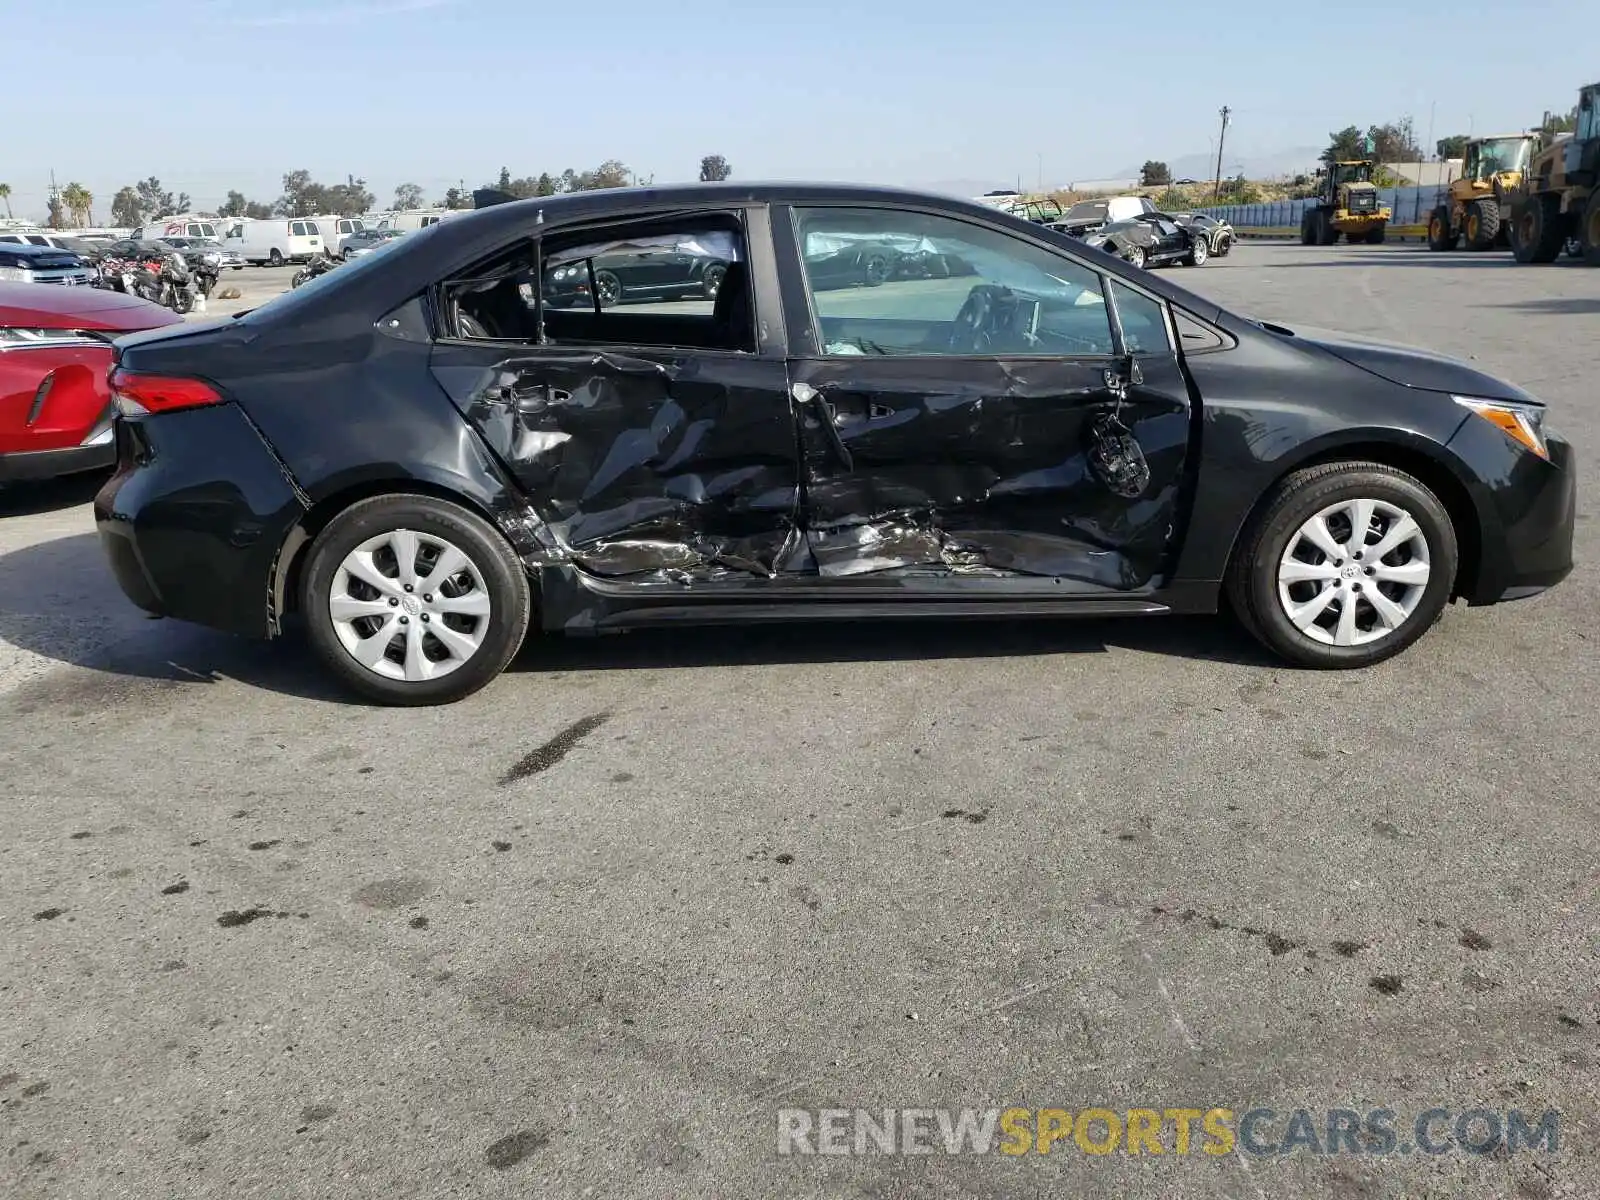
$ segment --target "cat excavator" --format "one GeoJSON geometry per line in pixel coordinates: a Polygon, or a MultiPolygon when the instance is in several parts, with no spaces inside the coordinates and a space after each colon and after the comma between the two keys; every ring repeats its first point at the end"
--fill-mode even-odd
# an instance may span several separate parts
{"type": "Polygon", "coordinates": [[[1314,202],[1303,212],[1301,222],[1301,242],[1306,245],[1333,245],[1343,233],[1350,242],[1383,243],[1392,213],[1390,208],[1379,203],[1378,190],[1372,181],[1375,161],[1367,159],[1337,161],[1318,171],[1319,193],[1314,202]]]}
{"type": "Polygon", "coordinates": [[[1450,183],[1447,195],[1432,212],[1428,225],[1428,247],[1434,251],[1454,251],[1464,238],[1469,249],[1480,250],[1507,244],[1511,199],[1518,193],[1539,138],[1535,133],[1522,132],[1472,138],[1465,147],[1462,176],[1450,183]]]}
{"type": "Polygon", "coordinates": [[[1600,266],[1600,82],[1580,88],[1576,122],[1571,136],[1562,136],[1533,156],[1525,175],[1523,185],[1513,201],[1509,241],[1516,260],[1521,263],[1550,263],[1569,245],[1588,266],[1600,266]]]}

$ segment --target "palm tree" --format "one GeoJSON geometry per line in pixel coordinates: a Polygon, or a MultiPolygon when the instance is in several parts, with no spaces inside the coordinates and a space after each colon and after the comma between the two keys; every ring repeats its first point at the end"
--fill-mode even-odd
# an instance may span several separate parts
{"type": "Polygon", "coordinates": [[[0,183],[0,200],[4,200],[8,219],[12,218],[12,214],[11,207],[9,202],[12,191],[11,185],[7,183],[0,183]]]}
{"type": "Polygon", "coordinates": [[[88,224],[89,211],[93,198],[91,193],[79,183],[75,181],[64,186],[61,192],[61,200],[69,214],[74,226],[81,227],[88,224]]]}

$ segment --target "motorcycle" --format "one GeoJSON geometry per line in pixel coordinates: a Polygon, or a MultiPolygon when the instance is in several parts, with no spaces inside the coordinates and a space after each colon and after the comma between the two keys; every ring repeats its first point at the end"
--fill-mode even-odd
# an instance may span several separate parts
{"type": "Polygon", "coordinates": [[[174,251],[165,255],[145,255],[129,259],[108,258],[102,262],[97,286],[135,296],[170,308],[181,316],[194,310],[199,292],[193,271],[182,255],[174,251]]]}
{"type": "Polygon", "coordinates": [[[297,288],[308,281],[319,277],[340,265],[338,261],[325,254],[322,254],[312,260],[292,277],[291,284],[292,288],[297,288]]]}

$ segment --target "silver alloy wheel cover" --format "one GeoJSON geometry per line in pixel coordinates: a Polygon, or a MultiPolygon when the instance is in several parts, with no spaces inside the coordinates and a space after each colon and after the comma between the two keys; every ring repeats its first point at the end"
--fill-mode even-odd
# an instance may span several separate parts
{"type": "Polygon", "coordinates": [[[329,589],[329,613],[336,637],[355,661],[383,678],[404,682],[422,682],[448,675],[469,661],[481,648],[491,626],[492,602],[479,570],[467,554],[443,537],[402,528],[371,537],[347,553],[335,572],[329,589]],[[426,574],[418,572],[419,556],[428,567],[426,574]]]}
{"type": "Polygon", "coordinates": [[[1369,645],[1394,634],[1409,621],[1424,597],[1431,574],[1431,551],[1421,527],[1410,513],[1393,502],[1358,497],[1325,507],[1303,523],[1289,540],[1275,571],[1278,599],[1288,620],[1304,635],[1321,644],[1343,647],[1369,645]]]}
{"type": "Polygon", "coordinates": [[[1194,241],[1193,250],[1194,265],[1201,265],[1206,262],[1209,254],[1209,246],[1207,240],[1203,237],[1194,241]]]}

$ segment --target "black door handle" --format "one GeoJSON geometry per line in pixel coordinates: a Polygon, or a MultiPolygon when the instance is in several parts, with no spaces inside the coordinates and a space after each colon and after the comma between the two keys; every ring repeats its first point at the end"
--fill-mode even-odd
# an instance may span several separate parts
{"type": "Polygon", "coordinates": [[[846,471],[853,471],[853,457],[840,436],[837,428],[838,414],[832,405],[811,385],[799,381],[791,386],[791,396],[803,407],[808,407],[813,409],[830,442],[832,448],[846,471]]]}

